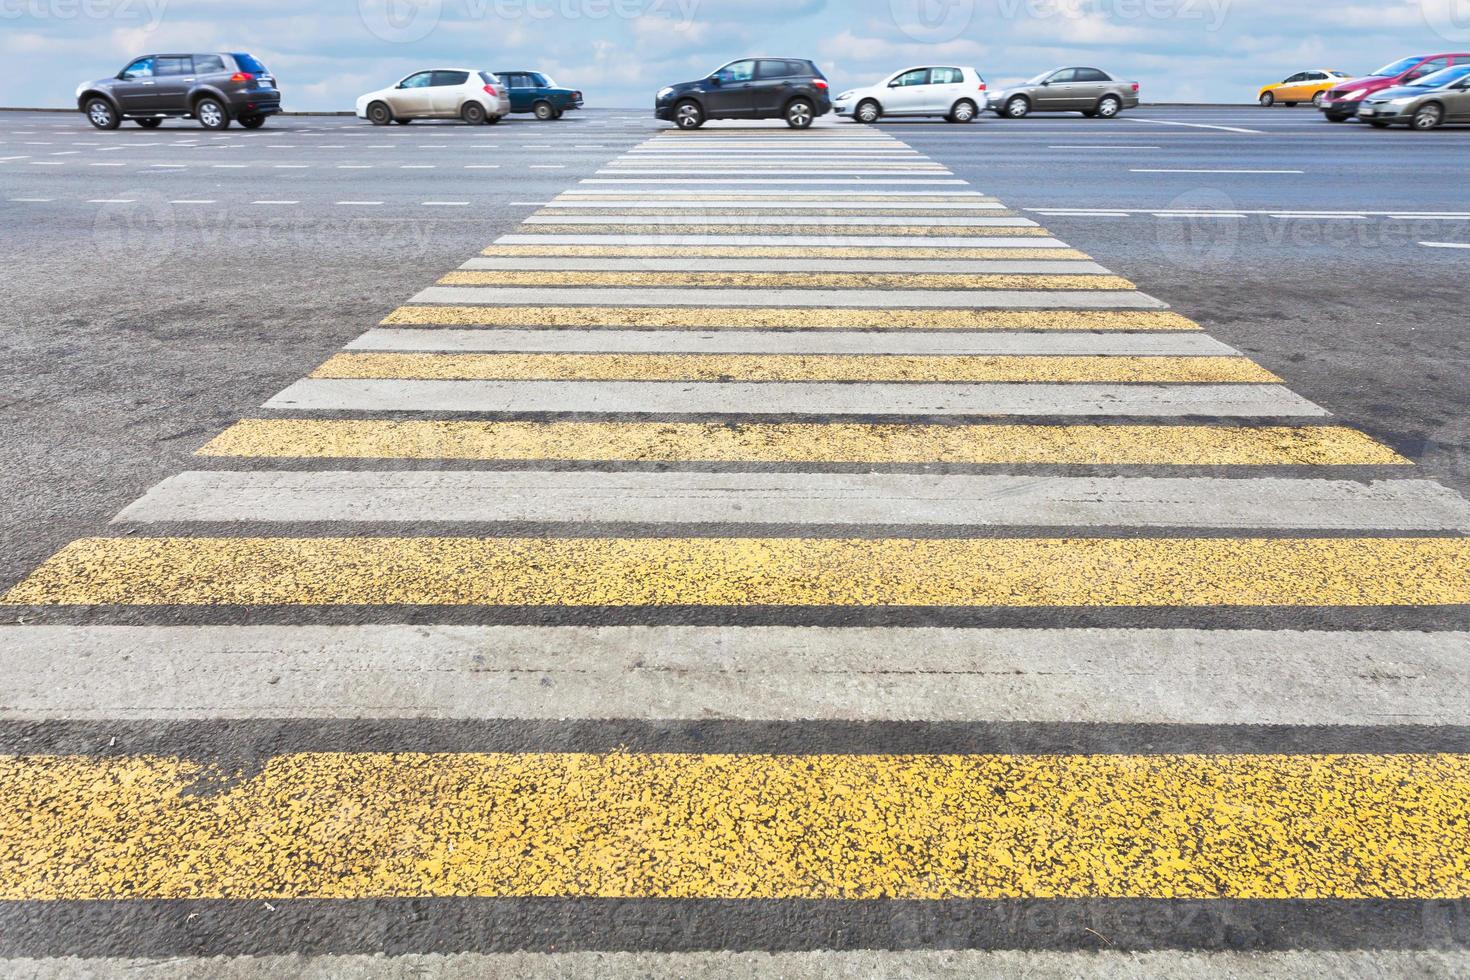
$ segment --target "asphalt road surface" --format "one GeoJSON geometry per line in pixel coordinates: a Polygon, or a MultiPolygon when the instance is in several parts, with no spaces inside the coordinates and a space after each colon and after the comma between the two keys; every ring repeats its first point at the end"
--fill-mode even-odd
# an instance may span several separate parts
{"type": "Polygon", "coordinates": [[[1464,128],[1422,134],[1326,124],[1309,110],[1175,109],[978,123],[724,125],[676,134],[638,112],[585,111],[556,122],[375,128],[341,118],[280,118],[257,132],[206,133],[189,124],[96,133],[76,114],[0,113],[0,216],[7,231],[0,580],[0,971],[17,975],[606,975],[1463,975],[1470,966],[1470,717],[1470,501],[1464,283],[1470,259],[1464,128]]]}

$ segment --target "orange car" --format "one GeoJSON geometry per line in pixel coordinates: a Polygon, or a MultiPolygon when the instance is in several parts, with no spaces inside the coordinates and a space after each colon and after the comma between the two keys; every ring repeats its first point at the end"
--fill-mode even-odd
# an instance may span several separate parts
{"type": "Polygon", "coordinates": [[[1270,107],[1279,102],[1289,106],[1295,106],[1300,102],[1311,102],[1314,106],[1319,104],[1324,93],[1339,83],[1353,77],[1341,71],[1320,69],[1299,72],[1278,83],[1265,86],[1259,91],[1258,100],[1261,106],[1270,107]]]}

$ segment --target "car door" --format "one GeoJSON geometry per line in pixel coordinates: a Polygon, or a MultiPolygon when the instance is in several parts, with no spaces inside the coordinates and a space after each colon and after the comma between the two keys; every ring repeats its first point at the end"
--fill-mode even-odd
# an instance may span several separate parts
{"type": "Polygon", "coordinates": [[[895,115],[915,114],[922,112],[928,88],[929,68],[925,67],[904,71],[889,81],[883,107],[885,113],[895,115]]]}
{"type": "Polygon", "coordinates": [[[1275,92],[1275,99],[1280,102],[1293,101],[1300,101],[1302,97],[1301,89],[1307,73],[1300,72],[1286,78],[1275,92]]]}
{"type": "Polygon", "coordinates": [[[1446,120],[1456,122],[1470,122],[1470,75],[1443,91],[1443,100],[1445,104],[1446,120]]]}
{"type": "Polygon", "coordinates": [[[1074,72],[1074,80],[1071,84],[1069,96],[1070,109],[1088,110],[1093,108],[1113,83],[1112,78],[1102,71],[1094,68],[1076,68],[1074,72]]]}
{"type": "Polygon", "coordinates": [[[960,69],[952,67],[935,67],[930,69],[928,89],[926,100],[928,111],[938,114],[947,114],[963,93],[964,72],[960,69]]]}
{"type": "Polygon", "coordinates": [[[159,55],[155,62],[155,80],[148,106],[155,112],[186,112],[188,108],[188,94],[195,80],[191,56],[159,55]]]}
{"type": "Polygon", "coordinates": [[[1064,68],[1055,72],[1036,88],[1036,109],[1052,111],[1074,108],[1069,103],[1071,96],[1071,87],[1077,71],[1071,68],[1064,68]]]}
{"type": "Polygon", "coordinates": [[[750,118],[754,113],[754,97],[752,89],[756,66],[754,58],[731,63],[721,68],[711,76],[711,80],[707,85],[704,100],[707,114],[713,117],[736,118],[750,118]]]}
{"type": "Polygon", "coordinates": [[[468,72],[437,70],[433,73],[430,95],[431,111],[435,116],[452,117],[458,114],[463,93],[462,91],[469,78],[468,72]]]}
{"type": "Polygon", "coordinates": [[[752,111],[755,116],[773,116],[778,115],[791,95],[796,85],[796,76],[804,67],[791,61],[772,59],[762,59],[757,62],[756,73],[750,85],[752,111]]]}
{"type": "Polygon", "coordinates": [[[156,84],[154,74],[155,60],[154,56],[146,56],[135,60],[119,73],[119,81],[111,88],[123,112],[128,113],[151,111],[148,107],[156,84]]]}
{"type": "Polygon", "coordinates": [[[511,102],[512,112],[527,112],[531,110],[535,93],[534,86],[529,76],[522,72],[510,72],[501,76],[508,90],[511,102]]]}
{"type": "Polygon", "coordinates": [[[426,116],[432,111],[432,96],[430,90],[433,75],[432,71],[422,71],[409,76],[401,81],[389,94],[387,100],[395,116],[402,118],[408,118],[426,116]]]}

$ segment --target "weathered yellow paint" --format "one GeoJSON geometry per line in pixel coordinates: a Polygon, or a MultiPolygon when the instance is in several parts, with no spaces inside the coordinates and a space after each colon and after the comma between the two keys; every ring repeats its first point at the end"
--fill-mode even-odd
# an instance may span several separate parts
{"type": "Polygon", "coordinates": [[[1242,356],[1116,356],[693,354],[471,353],[373,353],[337,353],[310,375],[322,379],[727,381],[1005,382],[1170,383],[1276,383],[1281,379],[1242,356]]]}
{"type": "Polygon", "coordinates": [[[1134,290],[1136,285],[1124,277],[1100,274],[997,274],[766,272],[697,271],[482,270],[459,270],[446,274],[438,281],[440,285],[538,286],[628,286],[679,287],[855,289],[1044,290],[1134,290]]]}
{"type": "Polygon", "coordinates": [[[814,423],[516,422],[347,419],[250,419],[231,427],[197,451],[203,456],[305,458],[804,463],[1222,466],[1281,465],[1344,466],[1410,465],[1408,460],[1356,430],[1337,426],[1088,425],[966,425],[814,423]]]}
{"type": "Polygon", "coordinates": [[[413,305],[398,308],[382,320],[383,325],[453,325],[719,329],[876,329],[904,330],[1187,331],[1201,330],[1197,323],[1175,312],[1149,310],[1037,310],[786,308],[735,307],[631,307],[443,305],[413,305]]]}
{"type": "Polygon", "coordinates": [[[69,605],[253,605],[736,606],[1109,607],[1450,605],[1470,603],[1470,538],[1001,538],[971,539],[682,538],[131,538],[84,538],[65,547],[1,599],[6,604],[69,605]]]}
{"type": "Polygon", "coordinates": [[[0,899],[11,901],[178,899],[358,899],[400,897],[573,897],[683,899],[931,899],[1092,898],[1219,899],[1462,899],[1470,896],[1470,756],[1444,754],[1366,755],[827,755],[304,753],[276,756],[248,775],[169,756],[0,756],[0,899]]]}
{"type": "Polygon", "coordinates": [[[947,237],[1022,237],[1031,236],[1050,237],[1050,232],[1039,226],[978,226],[888,225],[874,226],[812,223],[808,224],[770,225],[755,220],[747,224],[705,224],[689,223],[568,225],[551,223],[520,226],[519,233],[568,234],[621,234],[644,235],[677,234],[748,235],[774,236],[787,235],[947,237]]]}
{"type": "Polygon", "coordinates": [[[822,247],[780,246],[725,246],[709,245],[687,246],[587,245],[492,245],[482,250],[482,255],[496,257],[610,257],[637,258],[817,258],[984,260],[1086,260],[1090,258],[1086,253],[1070,248],[1026,248],[989,246],[971,247],[959,246],[937,247],[832,246],[822,247]]]}

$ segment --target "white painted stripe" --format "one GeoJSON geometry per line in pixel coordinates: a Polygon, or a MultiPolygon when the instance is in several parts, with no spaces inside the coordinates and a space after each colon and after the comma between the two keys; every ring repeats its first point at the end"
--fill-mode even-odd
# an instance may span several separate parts
{"type": "Polygon", "coordinates": [[[1304,170],[1276,169],[1227,169],[1217,168],[1209,169],[1197,168],[1193,169],[1171,168],[1130,168],[1130,172],[1137,173],[1166,173],[1189,174],[1305,174],[1304,170]]]}
{"type": "MultiPolygon", "coordinates": [[[[691,718],[973,721],[1104,724],[1459,725],[1470,723],[1470,633],[1109,629],[1012,629],[719,627],[433,626],[0,626],[0,661],[9,680],[0,718],[102,720],[293,718],[691,718]]],[[[924,954],[908,951],[889,961],[891,969],[861,975],[909,975],[924,954]]],[[[1091,953],[1058,976],[1101,976],[1099,954],[1091,953]]],[[[198,973],[167,972],[172,962],[150,961],[146,976],[219,975],[220,960],[198,973]]],[[[1221,975],[1222,963],[1204,956],[1197,966],[1158,976],[1221,975]]],[[[765,957],[750,977],[793,976],[765,957]]],[[[282,971],[263,967],[260,976],[301,975],[299,962],[282,971]]],[[[505,976],[546,975],[526,961],[505,976]]],[[[597,961],[586,974],[610,975],[608,961],[597,961]]],[[[1268,976],[1322,975],[1303,963],[1301,970],[1268,976]]],[[[1129,957],[1125,976],[1137,976],[1138,958],[1129,957]]],[[[75,976],[78,960],[68,968],[47,976],[75,976]]],[[[999,975],[960,969],[953,976],[999,975]]]]}
{"type": "Polygon", "coordinates": [[[553,244],[606,245],[633,245],[795,246],[826,247],[857,246],[935,248],[1049,248],[1068,247],[1065,243],[1050,237],[961,237],[873,236],[675,234],[548,234],[529,235],[511,234],[498,237],[494,244],[545,245],[553,244]]]}
{"type": "Polygon", "coordinates": [[[1254,135],[1267,135],[1264,131],[1252,129],[1219,125],[1171,121],[1142,118],[1134,116],[1125,116],[1126,121],[1136,123],[1142,123],[1167,126],[1214,130],[1254,135]]]}
{"type": "Polygon", "coordinates": [[[1470,249],[1470,243],[1438,242],[1430,242],[1426,241],[1417,243],[1422,246],[1431,248],[1454,249],[1470,249]]]}
{"type": "Polygon", "coordinates": [[[892,184],[906,186],[967,186],[967,181],[960,179],[890,179],[871,177],[841,178],[837,177],[825,179],[778,177],[774,175],[756,179],[730,178],[726,179],[696,178],[583,178],[580,183],[586,185],[620,185],[673,184],[689,186],[718,185],[724,186],[741,185],[756,185],[767,186],[793,184],[800,185],[854,185],[871,186],[892,184]]]}
{"type": "MultiPolygon", "coordinates": [[[[557,200],[613,197],[624,198],[683,197],[687,195],[690,199],[715,200],[731,196],[756,197],[761,199],[818,198],[832,198],[833,191],[782,188],[774,191],[760,191],[740,189],[723,192],[715,190],[691,191],[668,187],[641,187],[635,190],[622,190],[595,188],[589,189],[572,188],[559,193],[557,200]]],[[[981,191],[967,189],[915,191],[885,189],[880,191],[873,191],[872,195],[887,198],[979,198],[985,196],[981,191]]]]}
{"type": "Polygon", "coordinates": [[[1164,309],[1168,305],[1138,290],[1028,290],[766,289],[609,287],[555,287],[437,286],[426,288],[411,298],[410,303],[464,305],[505,304],[635,306],[804,307],[1027,309],[1164,309]]]}
{"type": "Polygon", "coordinates": [[[1099,478],[827,473],[580,472],[504,471],[187,472],[161,482],[114,518],[120,522],[479,522],[760,524],[1200,528],[1241,530],[1442,531],[1470,530],[1470,501],[1431,481],[1403,480],[1368,483],[1319,479],[1099,478]]]}
{"type": "MultiPolygon", "coordinates": [[[[877,202],[854,202],[837,199],[823,200],[804,199],[800,200],[764,199],[759,201],[659,200],[627,201],[589,201],[560,198],[540,206],[559,209],[611,209],[626,210],[675,208],[694,210],[762,210],[821,209],[854,211],[893,210],[985,211],[1006,209],[1006,205],[999,202],[918,202],[901,200],[877,202]]],[[[536,204],[541,202],[515,202],[526,204],[536,204]]]]}
{"type": "Polygon", "coordinates": [[[1053,384],[805,383],[460,381],[302,379],[265,403],[268,409],[385,412],[517,412],[647,414],[720,414],[899,415],[1133,416],[1152,417],[1192,415],[1253,417],[1274,416],[1322,416],[1328,413],[1282,386],[1265,384],[1053,384]]]}
{"type": "MultiPolygon", "coordinates": [[[[797,259],[752,257],[748,258],[702,258],[697,260],[696,271],[759,271],[780,272],[992,274],[1108,274],[1108,269],[1096,263],[1082,260],[1000,260],[860,259],[838,258],[797,259]]],[[[691,268],[691,260],[682,258],[568,257],[513,256],[472,258],[459,267],[466,270],[558,271],[685,271],[691,268]]]]}
{"type": "MultiPolygon", "coordinates": [[[[808,177],[828,174],[836,176],[862,176],[871,174],[889,177],[912,176],[928,176],[951,173],[945,168],[907,169],[879,169],[852,167],[848,168],[814,169],[780,169],[779,174],[773,170],[772,177],[775,183],[785,182],[787,176],[808,177]]],[[[743,167],[736,169],[672,167],[659,169],[639,168],[607,168],[596,170],[597,174],[607,176],[619,175],[628,176],[641,176],[663,174],[746,175],[759,168],[743,167]]]]}
{"type": "Polygon", "coordinates": [[[757,224],[773,226],[802,225],[848,226],[909,226],[919,224],[932,227],[1035,227],[1037,222],[1021,217],[951,216],[918,218],[899,215],[810,216],[757,213],[749,215],[708,215],[670,216],[637,214],[583,215],[532,215],[522,220],[525,225],[588,225],[627,224],[655,226],[690,224],[719,225],[740,225],[757,224]]]}
{"type": "Polygon", "coordinates": [[[1199,331],[1174,333],[1136,332],[873,331],[683,330],[622,330],[394,328],[374,328],[346,345],[347,350],[384,351],[653,353],[702,354],[721,353],[939,355],[1233,356],[1239,352],[1199,331]]]}

